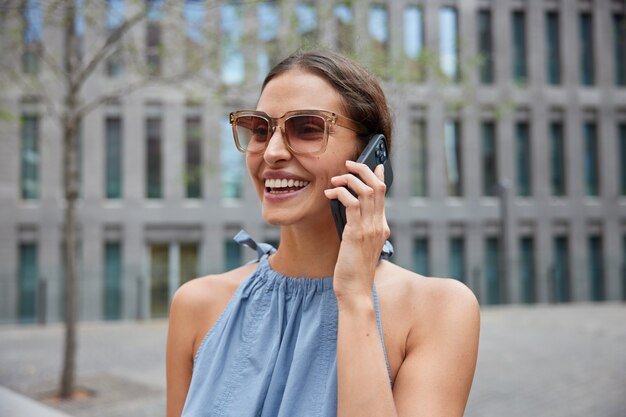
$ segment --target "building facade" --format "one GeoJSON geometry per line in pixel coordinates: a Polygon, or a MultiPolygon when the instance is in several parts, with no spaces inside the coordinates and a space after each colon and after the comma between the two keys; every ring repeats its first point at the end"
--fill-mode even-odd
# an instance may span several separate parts
{"type": "MultiPolygon", "coordinates": [[[[165,317],[174,291],[188,279],[233,268],[252,256],[231,240],[241,227],[259,239],[278,244],[278,230],[263,224],[256,194],[247,178],[243,155],[236,152],[227,118],[231,110],[254,107],[260,80],[271,64],[297,47],[321,45],[351,53],[381,75],[395,118],[393,157],[395,181],[386,203],[395,251],[394,262],[425,275],[453,277],[466,283],[484,304],[626,300],[626,3],[622,0],[462,0],[424,0],[328,2],[211,2],[177,1],[178,13],[166,12],[158,0],[147,2],[153,9],[130,33],[142,46],[138,57],[147,64],[148,74],[157,77],[200,56],[216,64],[206,69],[219,83],[219,88],[198,83],[153,84],[124,95],[113,95],[82,119],[80,138],[79,254],[82,320],[165,317]]],[[[0,122],[0,322],[58,321],[62,318],[63,293],[62,240],[63,209],[61,133],[39,92],[11,85],[2,93],[3,104],[14,116],[0,122]]],[[[41,10],[46,2],[28,1],[13,22],[22,32],[21,60],[13,64],[23,73],[46,79],[49,72],[36,51],[59,41],[59,30],[45,25],[41,10]]],[[[126,69],[132,53],[122,47],[113,50],[83,92],[87,99],[135,81],[137,74],[126,69]]],[[[136,4],[125,0],[109,0],[98,12],[100,26],[80,28],[85,51],[130,17],[136,4]]]]}

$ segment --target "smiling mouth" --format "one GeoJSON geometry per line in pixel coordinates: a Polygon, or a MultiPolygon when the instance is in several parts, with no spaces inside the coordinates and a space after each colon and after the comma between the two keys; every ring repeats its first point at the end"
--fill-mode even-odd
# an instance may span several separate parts
{"type": "Polygon", "coordinates": [[[307,186],[310,183],[307,181],[288,179],[265,179],[265,190],[271,194],[284,194],[297,191],[307,186]]]}

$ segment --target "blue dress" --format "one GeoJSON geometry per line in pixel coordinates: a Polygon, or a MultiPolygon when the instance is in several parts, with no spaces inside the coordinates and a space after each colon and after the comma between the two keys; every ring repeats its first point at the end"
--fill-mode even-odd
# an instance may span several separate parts
{"type": "MultiPolygon", "coordinates": [[[[257,269],[242,283],[202,343],[194,359],[192,378],[182,416],[187,417],[229,416],[236,417],[336,417],[337,401],[337,367],[336,352],[338,313],[332,278],[290,278],[272,270],[267,257],[273,250],[269,245],[257,244],[246,235],[240,235],[235,239],[256,249],[260,256],[257,269]]],[[[374,290],[374,300],[379,330],[382,336],[377,299],[374,290]]]]}

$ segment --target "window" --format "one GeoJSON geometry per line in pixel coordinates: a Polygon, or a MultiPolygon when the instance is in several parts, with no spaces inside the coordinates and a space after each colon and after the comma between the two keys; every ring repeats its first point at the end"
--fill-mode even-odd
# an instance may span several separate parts
{"type": "Polygon", "coordinates": [[[186,159],[185,170],[186,198],[202,198],[202,192],[202,120],[199,115],[187,116],[185,121],[186,141],[186,159]]]}
{"type": "Polygon", "coordinates": [[[354,30],[354,14],[349,4],[341,3],[336,6],[334,13],[337,25],[337,35],[336,39],[337,45],[337,49],[345,53],[350,53],[354,48],[353,36],[354,30]]]}
{"type": "Polygon", "coordinates": [[[602,301],[606,299],[605,288],[605,281],[603,263],[604,265],[603,254],[603,241],[601,236],[590,236],[588,239],[588,250],[589,258],[588,262],[591,294],[591,299],[594,301],[602,301]]]}
{"type": "Polygon", "coordinates": [[[37,289],[39,277],[38,258],[38,249],[36,243],[20,243],[18,250],[19,261],[18,268],[19,291],[18,308],[18,318],[20,322],[25,323],[35,322],[37,311],[37,289]]]}
{"type": "MultiPolygon", "coordinates": [[[[124,0],[107,0],[106,21],[106,27],[109,34],[119,28],[123,23],[125,19],[124,16],[124,0]]],[[[106,74],[110,77],[119,77],[123,72],[123,62],[122,49],[120,45],[118,45],[106,60],[106,74]]]]}
{"type": "Polygon", "coordinates": [[[122,150],[122,122],[119,116],[107,117],[105,121],[105,194],[107,199],[116,199],[121,198],[122,194],[123,148],[122,150]]]}
{"type": "Polygon", "coordinates": [[[258,38],[260,45],[257,57],[259,80],[262,81],[271,68],[277,63],[279,51],[278,38],[280,26],[280,15],[277,3],[266,3],[262,3],[257,6],[258,32],[258,38]]]}
{"type": "Polygon", "coordinates": [[[221,40],[222,65],[221,70],[221,78],[224,83],[230,85],[241,83],[245,77],[245,64],[243,53],[241,49],[242,24],[241,11],[241,5],[233,3],[224,3],[221,7],[221,31],[222,35],[221,40]]]}
{"type": "Polygon", "coordinates": [[[534,239],[530,236],[524,236],[519,239],[519,273],[521,288],[522,302],[527,303],[532,303],[536,301],[536,288],[535,266],[534,239]]]}
{"type": "Polygon", "coordinates": [[[619,151],[618,156],[619,178],[619,192],[621,196],[626,196],[626,122],[618,124],[617,130],[619,151]]]}
{"type": "Polygon", "coordinates": [[[460,141],[460,129],[459,122],[455,120],[447,120],[444,125],[444,141],[446,162],[447,182],[447,188],[448,196],[461,197],[463,187],[462,180],[462,159],[460,141]]]}
{"type": "Polygon", "coordinates": [[[465,267],[465,239],[462,237],[453,237],[449,239],[449,256],[448,260],[449,264],[449,276],[462,282],[466,282],[465,267]]]}
{"type": "Polygon", "coordinates": [[[559,24],[559,16],[557,12],[553,11],[546,12],[546,78],[549,85],[557,85],[561,84],[561,62],[559,24]]]}
{"type": "Polygon", "coordinates": [[[199,276],[198,258],[199,260],[198,252],[199,246],[197,242],[180,243],[180,277],[179,282],[182,284],[199,276]]]}
{"type": "Polygon", "coordinates": [[[227,239],[224,243],[225,253],[225,261],[224,259],[225,270],[231,270],[240,267],[242,262],[242,252],[240,244],[231,239],[227,239]]]}
{"type": "Polygon", "coordinates": [[[580,55],[580,80],[582,85],[589,86],[593,85],[595,76],[594,71],[593,37],[592,13],[588,12],[582,12],[579,16],[580,55]]]}
{"type": "Polygon", "coordinates": [[[493,49],[492,26],[492,16],[490,10],[479,10],[477,15],[478,47],[478,51],[480,55],[480,62],[479,67],[480,81],[484,84],[492,84],[494,81],[494,56],[493,49]]]}
{"type": "Polygon", "coordinates": [[[419,237],[414,240],[413,266],[413,270],[417,273],[423,275],[430,275],[429,254],[429,248],[428,239],[425,237],[419,237]]]}
{"type": "Polygon", "coordinates": [[[517,195],[527,197],[531,195],[532,188],[531,181],[531,143],[529,135],[529,126],[528,122],[522,121],[517,122],[515,127],[516,143],[516,177],[517,195]]]}
{"type": "Polygon", "coordinates": [[[412,161],[413,165],[410,170],[412,178],[412,195],[416,197],[426,197],[428,193],[428,188],[427,184],[428,176],[428,150],[426,130],[426,122],[422,119],[418,120],[413,120],[411,123],[411,127],[412,161]]]}
{"type": "Polygon", "coordinates": [[[554,253],[553,282],[554,300],[557,302],[565,302],[570,301],[570,286],[569,251],[569,247],[568,238],[564,236],[558,236],[554,238],[554,253]]]}
{"type": "Polygon", "coordinates": [[[418,82],[423,80],[425,76],[425,65],[421,61],[424,44],[424,37],[423,16],[422,9],[417,6],[410,6],[404,9],[404,50],[407,61],[408,80],[418,82]]]}
{"type": "Polygon", "coordinates": [[[560,121],[554,121],[549,124],[550,146],[550,180],[551,194],[554,196],[564,196],[566,192],[565,153],[565,148],[563,127],[563,123],[560,121]]]}
{"type": "Polygon", "coordinates": [[[184,9],[183,13],[185,22],[185,47],[186,63],[188,70],[195,71],[201,67],[203,58],[203,51],[205,43],[205,38],[204,29],[206,25],[205,19],[206,15],[205,4],[203,0],[185,0],[184,9]]]}
{"type": "Polygon", "coordinates": [[[487,289],[487,304],[496,304],[500,302],[500,289],[499,278],[500,266],[499,237],[487,237],[485,240],[485,254],[484,261],[485,281],[487,289]]]}
{"type": "Polygon", "coordinates": [[[147,198],[153,198],[157,199],[163,197],[162,190],[162,121],[161,117],[155,116],[151,116],[146,119],[146,194],[147,198]]]}
{"type": "Polygon", "coordinates": [[[484,196],[495,196],[497,192],[498,179],[497,164],[497,154],[495,134],[495,125],[493,121],[483,121],[481,127],[482,135],[482,192],[484,196]]]}
{"type": "Polygon", "coordinates": [[[440,65],[441,72],[452,81],[457,81],[460,79],[459,60],[459,44],[458,25],[457,12],[456,8],[450,7],[444,7],[439,10],[439,36],[440,34],[439,43],[440,65]]]}
{"type": "Polygon", "coordinates": [[[619,86],[626,86],[626,13],[615,13],[613,16],[614,49],[614,62],[615,84],[619,86]]]}
{"type": "Polygon", "coordinates": [[[372,65],[374,72],[381,75],[385,75],[388,69],[389,35],[389,28],[388,11],[386,6],[381,4],[374,4],[369,8],[368,23],[368,30],[370,38],[372,65]]]}
{"type": "Polygon", "coordinates": [[[297,26],[296,30],[300,41],[300,46],[305,47],[315,45],[317,38],[317,12],[315,6],[310,3],[298,3],[295,10],[297,21],[297,26]]]}
{"type": "Polygon", "coordinates": [[[23,17],[23,29],[22,36],[23,40],[22,65],[22,70],[25,74],[34,75],[38,74],[40,69],[40,58],[42,51],[43,15],[41,0],[27,0],[24,2],[23,17]]]}
{"type": "Polygon", "coordinates": [[[123,275],[121,246],[121,242],[105,242],[104,255],[104,310],[103,315],[105,319],[110,320],[120,319],[122,312],[122,279],[123,275]]]}
{"type": "Polygon", "coordinates": [[[583,139],[584,153],[583,157],[584,177],[586,195],[591,196],[597,196],[599,193],[599,169],[597,133],[596,123],[591,121],[587,121],[583,123],[583,139]]]}
{"type": "Polygon", "coordinates": [[[161,21],[163,13],[163,0],[147,0],[148,11],[146,29],[147,27],[146,46],[146,57],[148,75],[155,76],[161,75],[162,57],[162,32],[161,21]]]}
{"type": "Polygon", "coordinates": [[[40,191],[39,173],[40,165],[39,124],[39,116],[31,114],[24,114],[21,118],[21,197],[25,200],[38,199],[40,191]]]}
{"type": "Polygon", "coordinates": [[[169,248],[169,244],[165,243],[156,243],[149,246],[150,264],[150,269],[149,273],[151,285],[151,292],[150,305],[151,317],[158,318],[167,317],[169,304],[169,296],[170,292],[169,285],[170,257],[169,248]]]}
{"type": "Polygon", "coordinates": [[[221,169],[222,199],[236,199],[241,198],[242,194],[243,159],[242,155],[236,148],[233,141],[232,132],[228,119],[224,118],[222,122],[220,155],[221,169]]]}
{"type": "Polygon", "coordinates": [[[526,16],[524,11],[517,10],[512,13],[512,41],[513,77],[514,81],[519,84],[526,84],[527,80],[527,67],[526,56],[527,52],[526,39],[526,16]]]}

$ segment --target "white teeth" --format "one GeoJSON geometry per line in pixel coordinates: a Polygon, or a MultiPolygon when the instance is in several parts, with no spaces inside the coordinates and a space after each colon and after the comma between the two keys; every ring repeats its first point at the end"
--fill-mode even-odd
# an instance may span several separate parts
{"type": "Polygon", "coordinates": [[[265,187],[273,190],[271,192],[287,192],[287,190],[279,190],[283,188],[299,187],[298,188],[304,187],[309,184],[309,182],[300,180],[289,179],[265,179],[265,187]]]}

